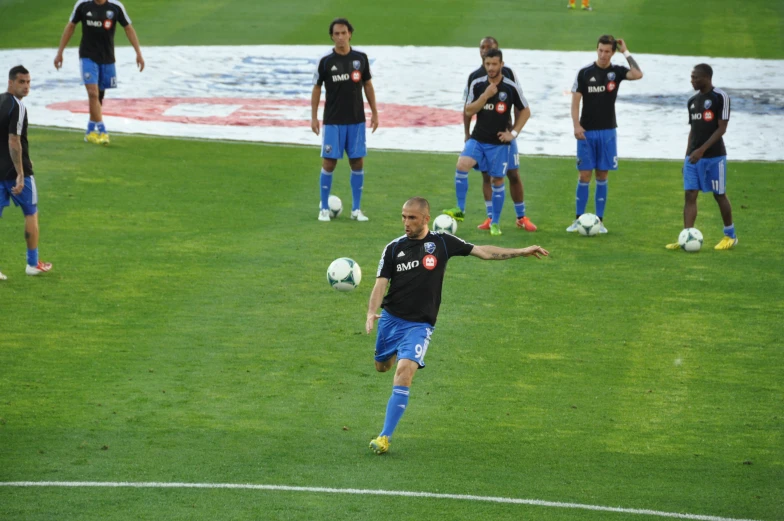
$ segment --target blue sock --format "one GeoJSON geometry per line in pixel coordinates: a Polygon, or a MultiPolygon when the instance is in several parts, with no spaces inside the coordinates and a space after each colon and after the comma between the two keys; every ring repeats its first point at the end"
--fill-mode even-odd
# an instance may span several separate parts
{"type": "Polygon", "coordinates": [[[605,209],[608,192],[608,180],[596,180],[595,197],[595,202],[596,214],[600,219],[603,218],[604,213],[605,209]]]}
{"type": "Polygon", "coordinates": [[[493,193],[492,199],[493,205],[492,219],[492,223],[497,224],[499,223],[501,213],[503,208],[505,197],[505,183],[500,185],[493,185],[492,191],[493,193]]]}
{"type": "Polygon", "coordinates": [[[493,209],[492,197],[490,200],[486,200],[485,202],[486,208],[486,213],[488,218],[492,218],[492,207],[493,209]]]}
{"type": "Polygon", "coordinates": [[[408,404],[409,398],[409,387],[403,386],[393,386],[392,394],[387,404],[386,415],[383,429],[380,435],[391,437],[408,404]]]}
{"type": "Polygon", "coordinates": [[[585,211],[589,195],[589,189],[590,183],[584,183],[578,180],[576,195],[576,215],[579,216],[585,213],[585,211]]]}
{"type": "Polygon", "coordinates": [[[361,207],[361,198],[363,189],[364,177],[364,170],[354,171],[353,169],[351,172],[350,185],[351,185],[353,201],[352,206],[352,211],[359,210],[361,207]]]}
{"type": "Polygon", "coordinates": [[[27,252],[27,264],[31,266],[37,266],[38,264],[39,259],[38,254],[38,248],[34,248],[36,249],[28,249],[27,252]]]}
{"type": "Polygon", "coordinates": [[[88,123],[87,129],[86,130],[86,134],[88,134],[96,130],[96,122],[90,120],[88,123]]]}
{"type": "Polygon", "coordinates": [[[329,209],[328,201],[331,189],[332,181],[332,173],[326,171],[322,168],[320,177],[321,197],[321,209],[329,209]]]}
{"type": "Polygon", "coordinates": [[[103,121],[96,123],[96,128],[99,133],[106,133],[106,129],[105,125],[103,121]]]}
{"type": "Polygon", "coordinates": [[[456,170],[455,179],[455,185],[457,201],[457,204],[461,211],[465,211],[467,193],[468,191],[468,172],[464,171],[456,170]]]}
{"type": "Polygon", "coordinates": [[[514,203],[514,207],[516,212],[517,218],[519,219],[525,216],[525,210],[526,210],[524,201],[520,203],[514,203]]]}
{"type": "Polygon", "coordinates": [[[724,226],[724,235],[734,239],[736,238],[736,235],[734,223],[728,226],[724,226]]]}

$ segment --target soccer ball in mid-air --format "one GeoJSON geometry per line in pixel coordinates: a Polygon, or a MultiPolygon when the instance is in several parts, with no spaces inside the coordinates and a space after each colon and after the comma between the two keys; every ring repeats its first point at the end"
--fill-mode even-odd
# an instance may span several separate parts
{"type": "Polygon", "coordinates": [[[327,271],[327,279],[331,287],[339,291],[345,292],[354,290],[360,284],[362,276],[360,266],[353,260],[349,258],[338,258],[331,263],[327,271]]]}
{"type": "Polygon", "coordinates": [[[441,214],[436,217],[433,222],[433,231],[437,233],[445,233],[455,234],[457,230],[457,224],[456,220],[452,217],[446,214],[441,214]]]}
{"type": "Polygon", "coordinates": [[[683,250],[689,252],[698,252],[701,248],[703,241],[703,235],[697,228],[687,228],[681,231],[678,238],[678,243],[683,250]]]}
{"type": "MultiPolygon", "coordinates": [[[[343,209],[341,200],[338,196],[334,195],[330,195],[328,199],[328,206],[330,218],[334,219],[341,215],[343,209]]],[[[319,208],[321,208],[319,202],[319,208]]]]}
{"type": "Polygon", "coordinates": [[[594,236],[599,233],[601,226],[601,220],[595,214],[585,213],[578,218],[578,232],[584,236],[594,236]]]}

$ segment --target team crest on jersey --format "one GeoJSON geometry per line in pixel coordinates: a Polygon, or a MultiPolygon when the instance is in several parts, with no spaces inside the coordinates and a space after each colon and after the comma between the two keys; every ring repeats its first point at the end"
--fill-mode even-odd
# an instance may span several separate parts
{"type": "Polygon", "coordinates": [[[616,84],[614,81],[610,81],[607,85],[607,91],[611,92],[615,90],[616,86],[616,84]]]}
{"type": "Polygon", "coordinates": [[[706,99],[704,102],[704,107],[706,110],[710,108],[712,106],[712,102],[710,99],[706,99]]]}
{"type": "Polygon", "coordinates": [[[505,101],[507,98],[507,93],[505,92],[499,92],[498,96],[500,101],[505,101]]]}
{"type": "Polygon", "coordinates": [[[422,263],[422,265],[425,269],[430,270],[434,270],[437,265],[437,258],[433,255],[427,255],[423,258],[422,263]]]}
{"type": "Polygon", "coordinates": [[[709,122],[713,121],[714,117],[714,113],[710,110],[705,110],[703,113],[703,120],[707,122],[709,122]]]}
{"type": "Polygon", "coordinates": [[[114,16],[114,12],[112,11],[107,11],[106,13],[106,17],[111,20],[114,16]]]}
{"type": "Polygon", "coordinates": [[[324,146],[325,152],[325,153],[330,154],[332,151],[332,146],[328,144],[324,146]]]}
{"type": "Polygon", "coordinates": [[[507,107],[505,103],[501,101],[496,105],[495,110],[500,114],[506,113],[505,112],[507,107]]]}
{"type": "Polygon", "coordinates": [[[356,83],[360,82],[362,76],[360,71],[356,70],[351,72],[351,77],[352,81],[356,83]]]}
{"type": "Polygon", "coordinates": [[[616,74],[613,72],[608,72],[607,75],[607,79],[611,81],[614,81],[616,77],[616,74]]]}
{"type": "Polygon", "coordinates": [[[361,65],[361,62],[358,60],[354,60],[352,63],[353,67],[355,70],[359,70],[361,65]]]}
{"type": "Polygon", "coordinates": [[[430,254],[434,253],[436,249],[436,245],[432,242],[428,242],[424,244],[424,248],[427,253],[430,254]]]}

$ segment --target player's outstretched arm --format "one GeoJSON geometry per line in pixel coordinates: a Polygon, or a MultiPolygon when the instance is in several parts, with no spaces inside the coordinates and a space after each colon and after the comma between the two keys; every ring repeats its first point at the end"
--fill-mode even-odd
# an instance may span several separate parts
{"type": "Polygon", "coordinates": [[[318,109],[320,101],[321,91],[321,86],[316,83],[313,87],[311,98],[311,129],[318,137],[320,130],[318,116],[318,109]]]}
{"type": "Polygon", "coordinates": [[[370,333],[373,329],[376,320],[378,320],[381,316],[377,312],[381,305],[389,280],[383,277],[378,277],[370,296],[366,320],[366,333],[370,333]]]}
{"type": "Polygon", "coordinates": [[[132,24],[128,24],[125,28],[126,36],[136,52],[136,62],[140,72],[144,71],[145,64],[140,47],[138,37],[132,24]]]}
{"type": "Polygon", "coordinates": [[[636,61],[632,56],[626,45],[626,41],[622,39],[618,39],[618,50],[621,51],[626,58],[628,62],[630,67],[630,71],[626,74],[626,79],[632,81],[641,79],[643,77],[643,73],[640,68],[636,61]]]}
{"type": "Polygon", "coordinates": [[[363,86],[366,98],[371,109],[371,123],[372,133],[374,133],[378,127],[379,123],[378,114],[376,103],[375,91],[371,80],[365,81],[363,86]]]}
{"type": "Polygon", "coordinates": [[[62,35],[56,56],[54,60],[54,67],[58,70],[62,67],[63,59],[63,54],[64,50],[73,34],[75,30],[75,24],[71,22],[68,22],[65,27],[62,35]]]}
{"type": "Polygon", "coordinates": [[[484,260],[506,260],[517,257],[525,257],[532,256],[539,258],[550,255],[548,251],[538,245],[534,245],[524,248],[505,248],[489,245],[475,245],[470,254],[484,260]]]}

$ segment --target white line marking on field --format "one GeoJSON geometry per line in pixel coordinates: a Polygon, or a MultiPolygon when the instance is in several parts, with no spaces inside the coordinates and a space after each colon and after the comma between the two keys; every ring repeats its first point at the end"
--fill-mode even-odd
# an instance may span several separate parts
{"type": "Polygon", "coordinates": [[[547,507],[611,512],[703,521],[757,521],[750,519],[730,518],[706,515],[689,514],[643,509],[636,509],[540,500],[470,495],[404,491],[361,489],[346,489],[319,487],[305,487],[278,485],[248,484],[214,483],[142,482],[93,482],[22,481],[18,482],[0,482],[0,487],[69,487],[73,488],[88,487],[123,488],[183,488],[206,489],[238,489],[341,494],[409,497],[458,500],[527,505],[547,507]]]}

